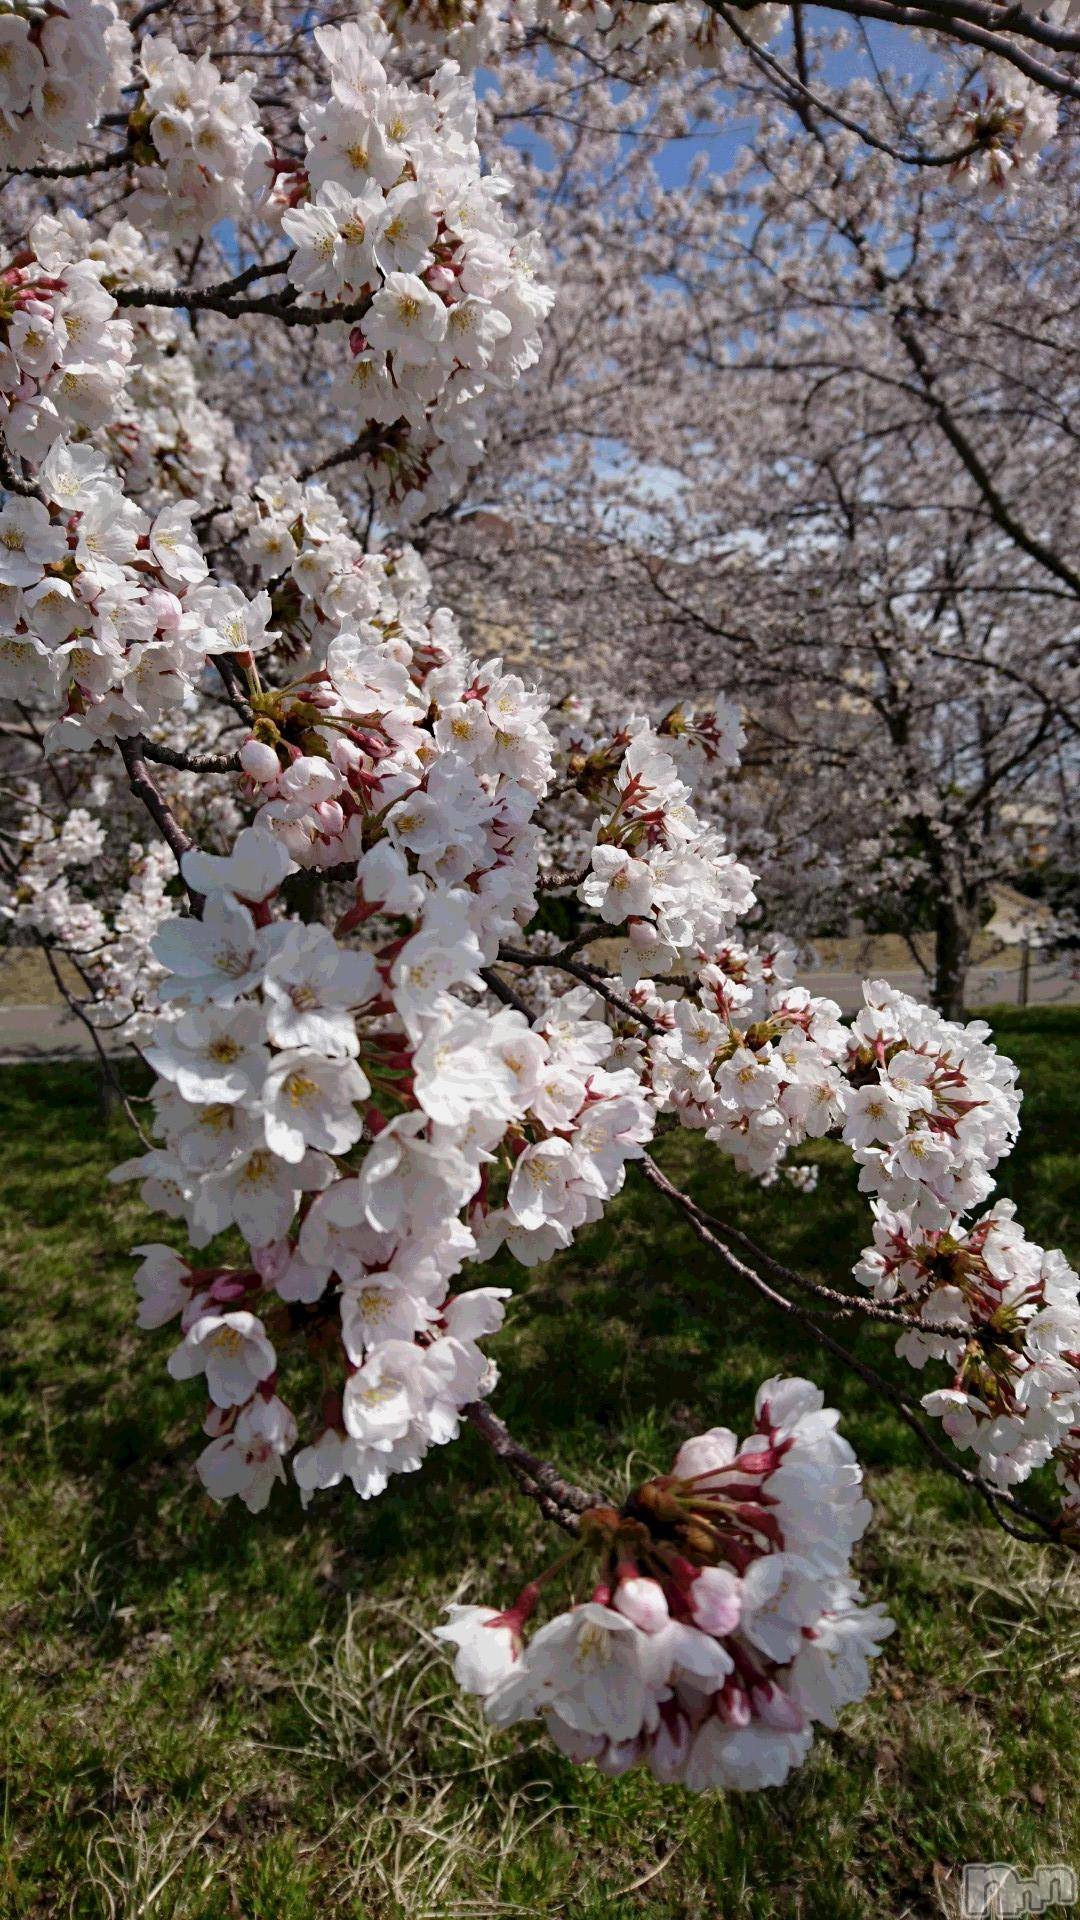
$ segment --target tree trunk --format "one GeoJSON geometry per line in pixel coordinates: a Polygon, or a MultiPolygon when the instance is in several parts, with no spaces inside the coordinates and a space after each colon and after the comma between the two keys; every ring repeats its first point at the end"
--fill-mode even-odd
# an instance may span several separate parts
{"type": "Polygon", "coordinates": [[[947,896],[939,901],[935,925],[934,956],[935,977],[932,997],[935,1007],[949,1020],[963,1020],[965,1012],[965,987],[971,952],[973,925],[972,917],[947,896]]]}

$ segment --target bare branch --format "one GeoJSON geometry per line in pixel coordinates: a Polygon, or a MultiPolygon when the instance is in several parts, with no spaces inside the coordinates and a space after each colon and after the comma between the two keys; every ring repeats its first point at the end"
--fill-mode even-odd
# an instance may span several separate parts
{"type": "Polygon", "coordinates": [[[197,773],[230,774],[241,770],[239,753],[229,754],[200,753],[187,750],[178,750],[167,745],[144,740],[142,742],[142,754],[145,759],[179,770],[197,773]]]}
{"type": "MultiPolygon", "coordinates": [[[[140,735],[131,738],[118,740],[117,745],[127,771],[130,790],[147,809],[172,852],[180,870],[183,855],[196,844],[179,824],[166,801],[150,775],[143,756],[145,743],[140,735]]],[[[203,896],[187,887],[193,914],[202,914],[203,896]]]]}
{"type": "Polygon", "coordinates": [[[504,1422],[493,1413],[486,1403],[481,1401],[466,1406],[463,1411],[470,1423],[509,1470],[521,1490],[536,1501],[542,1512],[569,1534],[576,1536],[580,1529],[580,1516],[591,1508],[604,1504],[601,1496],[566,1480],[552,1464],[533,1455],[514,1440],[504,1422]]]}
{"type": "MultiPolygon", "coordinates": [[[[979,1474],[961,1464],[939,1444],[907,1397],[876,1371],[836,1340],[804,1307],[779,1292],[729,1246],[716,1230],[720,1223],[713,1223],[662,1171],[647,1153],[638,1163],[646,1180],[685,1217],[696,1236],[716,1253],[730,1270],[778,1309],[798,1321],[815,1339],[892,1405],[919,1440],[936,1466],[983,1499],[997,1524],[1014,1537],[1037,1544],[1046,1539],[1065,1546],[1056,1524],[1027,1506],[1013,1494],[992,1487],[979,1474]],[[1026,1527],[1016,1524],[1002,1509],[1027,1523],[1026,1527]]],[[[802,1282],[811,1291],[812,1283],[802,1282]]]]}

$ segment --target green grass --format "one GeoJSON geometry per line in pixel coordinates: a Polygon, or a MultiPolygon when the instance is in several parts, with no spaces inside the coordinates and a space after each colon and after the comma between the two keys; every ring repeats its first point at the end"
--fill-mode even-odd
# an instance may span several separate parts
{"type": "MultiPolygon", "coordinates": [[[[1056,1555],[1008,1541],[954,1484],[925,1466],[908,1431],[803,1336],[723,1277],[635,1175],[608,1216],[565,1257],[530,1277],[518,1268],[496,1404],[518,1434],[578,1477],[615,1490],[668,1461],[680,1437],[709,1423],[743,1424],[758,1379],[783,1368],[810,1372],[845,1411],[845,1428],[866,1463],[878,1517],[859,1557],[866,1583],[899,1620],[871,1694],[781,1793],[692,1799],[635,1775],[614,1783],[564,1763],[539,1737],[489,1735],[426,1636],[464,1575],[476,1599],[503,1601],[559,1544],[469,1435],[367,1508],[348,1494],[323,1496],[306,1517],[282,1491],[263,1517],[210,1505],[193,1475],[200,1393],[164,1375],[170,1338],[133,1329],[127,1248],[159,1232],[129,1195],[105,1187],[105,1171],[131,1149],[122,1121],[103,1120],[90,1067],[7,1069],[0,1077],[5,1142],[0,1407],[3,1566],[0,1575],[0,1713],[5,1767],[0,1803],[0,1913],[192,1920],[541,1914],[588,1920],[716,1920],[956,1914],[963,1861],[1080,1862],[1075,1782],[1080,1761],[1080,1580],[1056,1555]]],[[[1027,1092],[1021,1147],[1002,1173],[1033,1237],[1068,1246],[1067,1196],[1075,1189],[1080,1012],[1041,1009],[1000,1015],[1000,1043],[1020,1061],[1027,1092]]],[[[836,1280],[868,1235],[843,1150],[824,1145],[816,1197],[752,1188],[689,1136],[664,1141],[664,1164],[781,1258],[836,1280]]],[[[892,1368],[888,1330],[865,1329],[859,1351],[892,1368]]]]}

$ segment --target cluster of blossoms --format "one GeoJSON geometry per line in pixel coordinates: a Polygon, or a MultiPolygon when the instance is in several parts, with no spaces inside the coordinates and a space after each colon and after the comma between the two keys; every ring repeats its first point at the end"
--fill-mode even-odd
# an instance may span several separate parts
{"type": "Polygon", "coordinates": [[[120,19],[113,0],[48,0],[48,4],[19,0],[0,15],[0,167],[25,167],[37,163],[45,153],[68,153],[92,132],[102,114],[114,110],[130,74],[130,32],[120,19]]]}
{"type": "Polygon", "coordinates": [[[929,1360],[944,1361],[952,1371],[953,1385],[927,1393],[921,1404],[940,1419],[957,1447],[973,1450],[987,1479],[1004,1488],[1023,1480],[1080,1432],[1080,1279],[1059,1251],[1047,1251],[1027,1240],[1010,1202],[1001,1200],[973,1224],[916,1230],[910,1217],[875,1201],[874,1246],[865,1250],[855,1274],[879,1299],[908,1310],[919,1325],[900,1337],[897,1350],[919,1369],[929,1360]],[[935,1334],[934,1325],[945,1325],[950,1331],[935,1334]]]}
{"type": "Polygon", "coordinates": [[[984,1200],[993,1189],[992,1169],[1010,1150],[1020,1128],[1016,1067],[992,1046],[988,1024],[976,1020],[961,1027],[879,980],[864,987],[865,1006],[854,1021],[846,1070],[852,1089],[845,1095],[843,1137],[861,1168],[860,1190],[878,1195],[886,1206],[905,1214],[916,1228],[946,1228],[954,1218],[984,1200]]]}
{"type": "Polygon", "coordinates": [[[17,309],[29,317],[8,327],[19,384],[12,394],[7,437],[17,450],[39,457],[60,433],[89,437],[120,471],[126,491],[149,505],[180,498],[208,504],[249,480],[248,457],[227,417],[201,399],[191,348],[194,337],[167,309],[135,308],[118,317],[112,294],[116,285],[167,285],[169,276],[130,221],[117,221],[101,234],[71,208],[36,220],[29,236],[33,258],[8,275],[17,309]],[[108,317],[90,331],[76,292],[90,275],[93,301],[109,300],[108,317]]]}
{"type": "Polygon", "coordinates": [[[139,260],[137,240],[123,223],[81,257],[86,226],[76,215],[41,218],[31,230],[30,246],[0,277],[0,378],[6,443],[26,460],[38,461],[30,495],[9,497],[0,514],[0,694],[54,708],[51,748],[89,747],[99,740],[130,737],[183,708],[209,657],[268,645],[269,598],[249,601],[237,586],[214,586],[192,528],[192,506],[183,466],[170,468],[169,427],[154,435],[144,415],[133,413],[125,391],[136,335],[105,283],[139,260]],[[118,456],[157,511],[151,515],[129,497],[101,447],[118,456]]]}
{"type": "Polygon", "coordinates": [[[0,390],[5,438],[11,450],[27,459],[39,460],[65,435],[86,435],[109,426],[118,413],[132,350],[132,327],[117,314],[116,301],[104,285],[105,267],[100,259],[74,258],[66,227],[46,215],[32,227],[29,247],[0,272],[0,390]]]}
{"type": "Polygon", "coordinates": [[[114,1028],[153,1003],[158,969],[150,951],[152,939],[175,908],[166,891],[175,868],[165,845],[128,844],[119,874],[102,877],[103,856],[111,867],[105,811],[112,798],[107,780],[93,781],[92,807],[74,806],[57,821],[34,782],[27,785],[24,811],[5,847],[0,877],[0,913],[17,937],[32,936],[71,959],[86,990],[85,1012],[100,1025],[114,1028]]]}
{"type": "Polygon", "coordinates": [[[216,223],[250,216],[266,200],[273,182],[273,153],[252,98],[255,74],[241,71],[226,82],[208,55],[195,61],[178,51],[170,37],[144,38],[139,51],[138,75],[145,87],[129,125],[138,184],[129,209],[136,222],[161,229],[174,241],[191,241],[206,236],[216,223]]]}
{"type": "Polygon", "coordinates": [[[105,823],[84,806],[72,807],[57,823],[44,805],[38,783],[28,783],[23,811],[5,853],[2,914],[15,929],[31,929],[80,955],[93,955],[108,938],[107,921],[96,903],[72,891],[71,872],[98,862],[106,846],[105,823]]]}
{"type": "Polygon", "coordinates": [[[120,1171],[143,1180],[147,1202],[184,1221],[196,1249],[234,1225],[249,1243],[247,1266],[197,1268],[155,1251],[140,1274],[146,1325],[180,1312],[186,1340],[173,1370],[209,1367],[204,1351],[243,1355],[248,1391],[226,1404],[246,1412],[241,1435],[216,1412],[203,1469],[211,1490],[261,1502],[296,1434],[274,1391],[277,1342],[290,1331],[328,1355],[337,1343],[340,1377],[294,1470],[303,1492],[348,1478],[365,1498],[457,1431],[461,1410],[488,1391],[494,1375],[476,1343],[502,1321],[501,1294],[489,1289],[451,1297],[447,1289],[467,1258],[484,1259],[504,1241],[529,1265],[568,1242],[576,1226],[598,1216],[653,1127],[648,1101],[634,1070],[613,1065],[614,1035],[592,1012],[593,995],[570,994],[533,1022],[515,1008],[481,1006],[482,971],[534,912],[538,833],[531,819],[549,780],[551,743],[538,698],[498,665],[470,662],[446,621],[401,618],[337,631],[321,670],[254,700],[260,719],[240,758],[258,810],[228,858],[187,853],[183,876],[205,900],[201,918],[171,921],[154,944],[169,973],[147,1058],[156,1071],[155,1122],[164,1144],[120,1171]],[[271,902],[294,864],[310,864],[316,840],[355,870],[355,895],[338,929],[365,928],[365,950],[346,949],[326,928],[274,917],[271,902]]]}
{"type": "Polygon", "coordinates": [[[151,517],[126,496],[104,458],[91,447],[58,441],[37,471],[38,497],[10,497],[0,513],[0,694],[18,699],[35,698],[60,709],[46,739],[53,750],[91,747],[97,741],[135,736],[184,704],[209,655],[229,653],[265,639],[266,597],[250,604],[238,588],[210,585],[205,560],[192,531],[190,506],[173,502],[151,517]]]}
{"type": "Polygon", "coordinates": [[[1057,136],[1059,117],[1057,98],[1010,63],[992,56],[983,65],[975,87],[957,103],[953,118],[953,136],[960,153],[953,174],[983,192],[998,193],[1032,173],[1044,148],[1057,136]]]}
{"type": "Polygon", "coordinates": [[[492,390],[505,388],[539,357],[538,325],[550,307],[553,293],[537,278],[537,236],[519,237],[499,205],[507,185],[496,172],[483,173],[476,138],[476,103],[472,85],[448,62],[421,88],[392,84],[377,53],[386,49],[375,29],[349,26],[317,30],[315,38],[331,69],[331,98],[302,114],[307,146],[305,173],[283,183],[282,228],[295,246],[288,277],[310,300],[345,304],[356,324],[344,329],[334,397],[362,440],[369,474],[381,497],[414,518],[449,499],[482,454],[485,402],[492,390]]]}
{"type": "Polygon", "coordinates": [[[1012,1486],[1070,1446],[1070,1432],[1080,1426],[1080,1280],[1061,1255],[1028,1243],[1007,1201],[969,1225],[962,1218],[993,1192],[992,1170],[1017,1137],[1019,1105],[1015,1068],[992,1047],[985,1022],[957,1026],[879,981],[866,987],[866,1007],[853,1024],[842,1134],[861,1166],[860,1187],[874,1194],[874,1245],[865,1250],[854,1276],[880,1299],[909,1313],[920,1325],[898,1339],[897,1351],[919,1369],[934,1359],[951,1369],[950,1386],[928,1392],[922,1402],[960,1448],[973,1449],[988,1480],[1001,1487],[1012,1486]]]}
{"type": "Polygon", "coordinates": [[[684,1443],[670,1473],[638,1487],[619,1510],[594,1507],[581,1520],[582,1545],[602,1560],[591,1594],[524,1637],[549,1573],[527,1586],[510,1609],[453,1605],[437,1636],[456,1647],[455,1674],[464,1688],[484,1698],[486,1716],[499,1728],[538,1717],[561,1752],[616,1776],[643,1764],[664,1784],[747,1790],[779,1785],[807,1757],[815,1722],[835,1728],[837,1711],[866,1694],[870,1662],[894,1626],[878,1605],[866,1606],[850,1568],[851,1551],[871,1518],[857,1463],[820,1391],[803,1379],[771,1379],[757,1393],[753,1434],[741,1444],[729,1429],[717,1428],[684,1443]]]}
{"type": "MultiPolygon", "coordinates": [[[[898,1351],[919,1367],[932,1357],[953,1367],[953,1383],[923,1399],[959,1446],[974,1448],[993,1482],[1006,1487],[1054,1457],[1060,1465],[1080,1412],[1080,1349],[1076,1277],[1059,1254],[1028,1246],[1017,1227],[1008,1234],[1009,1258],[1002,1256],[1001,1212],[965,1229],[962,1217],[993,1193],[993,1170],[1018,1135],[1016,1067],[997,1052],[982,1021],[959,1026],[880,981],[866,984],[864,1008],[848,1028],[836,1003],[788,984],[785,953],[738,948],[729,935],[734,918],[752,899],[750,875],[719,853],[716,836],[702,836],[666,738],[634,723],[606,749],[576,750],[579,779],[600,798],[613,788],[616,802],[596,834],[578,896],[607,930],[623,934],[622,979],[653,1029],[648,1041],[624,1039],[619,1060],[636,1063],[658,1112],[673,1111],[685,1127],[700,1129],[743,1170],[771,1183],[792,1146],[839,1131],[860,1168],[860,1189],[875,1196],[876,1250],[866,1253],[856,1275],[886,1300],[898,1292],[921,1328],[901,1337],[898,1351]],[[686,858],[699,848],[723,888],[710,896],[686,858]],[[971,1329],[971,1338],[938,1338],[922,1328],[945,1320],[971,1329]],[[658,965],[683,969],[662,983],[644,976],[658,965]],[[1001,1270],[995,1283],[982,1255],[984,1241],[1001,1270]]],[[[700,724],[680,716],[675,732],[695,739],[700,724]]],[[[786,1169],[798,1184],[814,1180],[812,1169],[786,1169]]]]}
{"type": "MultiPolygon", "coordinates": [[[[572,36],[603,57],[608,69],[627,79],[641,80],[654,75],[719,65],[725,52],[736,45],[736,36],[714,10],[693,0],[670,6],[650,4],[650,0],[451,0],[380,0],[380,11],[387,25],[414,56],[418,47],[444,51],[471,68],[525,44],[530,36],[550,31],[562,45],[572,36]]],[[[783,8],[766,0],[745,12],[744,32],[759,45],[773,38],[783,19],[783,8]]]]}
{"type": "Polygon", "coordinates": [[[699,818],[672,749],[679,743],[683,753],[683,773],[692,773],[692,757],[719,758],[720,765],[737,765],[738,715],[723,701],[693,725],[679,716],[680,732],[658,733],[647,721],[633,722],[615,738],[606,754],[594,755],[581,771],[582,781],[603,797],[611,789],[614,803],[597,826],[589,858],[589,873],[578,889],[579,897],[607,926],[626,926],[627,942],[620,961],[623,984],[629,986],[667,970],[680,960],[719,948],[754,902],[753,875],[727,851],[721,836],[699,818]]]}
{"type": "MultiPolygon", "coordinates": [[[[441,663],[458,643],[452,617],[447,609],[429,607],[430,579],[415,550],[366,553],[352,533],[340,504],[324,485],[268,474],[256,484],[249,499],[239,505],[227,524],[242,537],[244,557],[256,575],[272,589],[272,608],[279,650],[294,671],[325,668],[329,645],[341,632],[362,630],[376,638],[401,633],[415,658],[425,657],[429,664],[441,663]]],[[[281,771],[265,761],[272,779],[281,771]]]]}

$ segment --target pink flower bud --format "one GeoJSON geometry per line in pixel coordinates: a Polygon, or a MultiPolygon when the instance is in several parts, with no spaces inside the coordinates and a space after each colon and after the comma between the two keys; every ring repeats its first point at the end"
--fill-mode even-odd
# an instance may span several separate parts
{"type": "Polygon", "coordinates": [[[332,838],[340,835],[344,826],[344,813],[338,801],[322,801],[317,803],[313,810],[319,823],[319,831],[332,838]]]}
{"type": "Polygon", "coordinates": [[[643,1738],[640,1734],[629,1740],[621,1742],[608,1742],[603,1751],[595,1757],[595,1764],[600,1771],[609,1777],[618,1777],[627,1772],[637,1764],[641,1758],[643,1749],[643,1738]]]}
{"type": "Polygon", "coordinates": [[[666,1784],[673,1784],[682,1778],[691,1741],[691,1728],[689,1719],[673,1700],[661,1702],[659,1709],[659,1724],[652,1738],[649,1764],[654,1777],[666,1784]]]}
{"type": "Polygon", "coordinates": [[[695,1624],[705,1632],[718,1636],[733,1632],[738,1624],[741,1611],[740,1585],[737,1577],[729,1568],[718,1566],[702,1568],[693,1582],[689,1593],[691,1612],[695,1624]]]}
{"type": "Polygon", "coordinates": [[[265,1285],[274,1286],[282,1277],[292,1257],[293,1250],[288,1240],[284,1239],[251,1251],[252,1264],[256,1272],[265,1285]]]}
{"type": "Polygon", "coordinates": [[[771,1682],[767,1682],[752,1689],[751,1698],[755,1714],[767,1725],[781,1731],[801,1731],[806,1722],[801,1708],[785,1691],[771,1682]]]}
{"type": "Polygon", "coordinates": [[[280,767],[277,755],[273,748],[267,743],[252,738],[245,742],[240,752],[240,762],[243,769],[251,778],[261,784],[266,784],[278,778],[280,767]]]}
{"type": "Polygon", "coordinates": [[[335,735],[331,745],[331,760],[339,771],[347,775],[363,767],[363,755],[359,747],[350,740],[344,738],[340,735],[335,735]]]}
{"type": "Polygon", "coordinates": [[[633,1576],[619,1581],[613,1602],[614,1608],[645,1633],[656,1633],[667,1625],[670,1617],[667,1602],[660,1584],[652,1578],[633,1576]]]}
{"type": "Polygon", "coordinates": [[[737,1681],[727,1680],[720,1692],[714,1696],[716,1713],[725,1724],[735,1727],[743,1727],[749,1724],[752,1716],[750,1696],[737,1681]]]}

